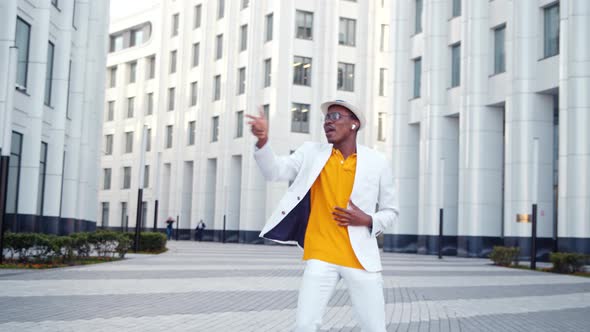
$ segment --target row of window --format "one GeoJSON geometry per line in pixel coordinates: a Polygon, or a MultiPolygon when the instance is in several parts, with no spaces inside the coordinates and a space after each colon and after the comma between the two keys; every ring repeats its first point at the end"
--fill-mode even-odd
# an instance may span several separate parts
{"type": "MultiPolygon", "coordinates": [[[[132,168],[129,166],[123,166],[122,170],[121,189],[131,189],[131,184],[132,168]]],[[[103,183],[102,190],[111,190],[112,174],[112,168],[103,168],[103,183]]],[[[149,188],[150,169],[149,165],[144,165],[143,184],[142,188],[149,188]]]]}
{"type": "MultiPolygon", "coordinates": [[[[109,227],[109,216],[110,206],[109,202],[101,202],[101,227],[109,227]]],[[[127,202],[121,202],[121,222],[120,224],[126,231],[128,227],[128,206],[127,202]]],[[[148,227],[146,222],[147,218],[147,214],[148,202],[144,201],[142,203],[142,217],[141,224],[143,228],[148,227]]]]}

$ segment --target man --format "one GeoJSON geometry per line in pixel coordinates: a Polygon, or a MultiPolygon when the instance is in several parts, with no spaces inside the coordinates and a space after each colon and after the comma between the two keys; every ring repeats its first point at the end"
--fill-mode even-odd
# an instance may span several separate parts
{"type": "Polygon", "coordinates": [[[282,243],[297,243],[304,251],[303,255],[306,265],[299,293],[295,331],[317,331],[320,327],[323,314],[338,281],[343,279],[348,289],[356,317],[363,331],[385,331],[385,314],[380,256],[376,236],[392,224],[398,215],[398,211],[391,169],[384,157],[377,152],[357,143],[357,132],[366,126],[364,114],[356,107],[348,102],[338,100],[321,104],[321,109],[325,117],[324,129],[328,144],[307,142],[288,157],[276,157],[268,143],[268,124],[262,112],[257,116],[248,116],[252,132],[258,139],[254,156],[257,163],[266,179],[276,181],[294,181],[262,230],[259,236],[282,243]]]}
{"type": "Polygon", "coordinates": [[[195,229],[195,240],[200,241],[202,241],[203,232],[206,227],[206,224],[201,220],[200,220],[195,229]]]}

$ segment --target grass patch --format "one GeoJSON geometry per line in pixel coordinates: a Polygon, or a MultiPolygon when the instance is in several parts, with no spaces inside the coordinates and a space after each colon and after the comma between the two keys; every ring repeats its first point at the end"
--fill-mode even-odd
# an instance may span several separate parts
{"type": "Polygon", "coordinates": [[[87,265],[103,263],[108,262],[119,261],[123,258],[113,257],[88,257],[86,258],[79,258],[66,262],[66,263],[58,261],[48,262],[21,262],[14,260],[6,259],[3,264],[0,264],[0,269],[47,269],[74,266],[87,265]]]}

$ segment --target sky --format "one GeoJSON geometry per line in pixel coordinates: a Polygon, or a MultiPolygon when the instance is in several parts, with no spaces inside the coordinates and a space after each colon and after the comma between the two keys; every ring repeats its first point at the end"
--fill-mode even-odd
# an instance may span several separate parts
{"type": "Polygon", "coordinates": [[[137,12],[140,12],[153,6],[153,4],[157,3],[157,0],[110,0],[110,14],[111,20],[116,19],[130,15],[137,12]]]}

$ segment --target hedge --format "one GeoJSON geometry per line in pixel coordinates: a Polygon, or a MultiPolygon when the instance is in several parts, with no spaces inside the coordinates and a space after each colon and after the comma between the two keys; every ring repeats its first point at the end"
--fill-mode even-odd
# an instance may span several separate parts
{"type": "MultiPolygon", "coordinates": [[[[140,234],[139,251],[146,252],[153,252],[155,253],[164,251],[166,248],[167,239],[165,234],[156,232],[142,232],[140,234]]],[[[131,243],[132,248],[135,240],[134,233],[126,233],[131,243]]]]}
{"type": "Polygon", "coordinates": [[[581,272],[584,266],[590,257],[583,254],[575,253],[560,252],[550,253],[550,260],[553,264],[552,271],[559,273],[572,273],[581,272]]]}
{"type": "Polygon", "coordinates": [[[521,248],[515,247],[494,246],[492,251],[490,255],[490,259],[497,265],[504,266],[511,266],[513,263],[518,264],[518,259],[521,248]]]}

